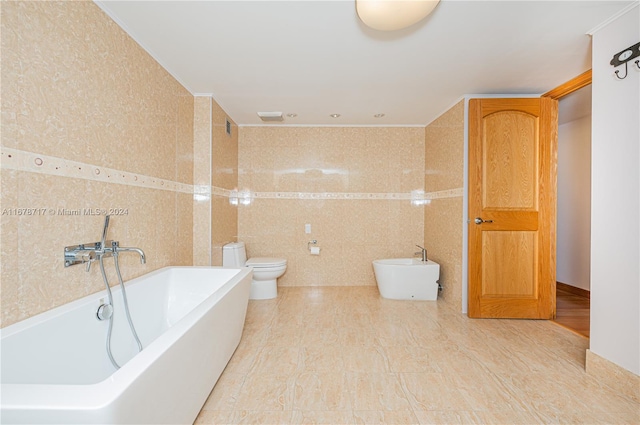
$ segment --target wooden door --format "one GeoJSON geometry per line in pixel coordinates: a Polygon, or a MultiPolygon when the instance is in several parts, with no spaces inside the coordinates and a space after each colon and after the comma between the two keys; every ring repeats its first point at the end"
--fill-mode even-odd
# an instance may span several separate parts
{"type": "Polygon", "coordinates": [[[513,318],[552,319],[555,315],[556,172],[557,152],[557,101],[549,98],[525,99],[471,99],[469,105],[469,282],[468,315],[475,318],[513,318]]]}

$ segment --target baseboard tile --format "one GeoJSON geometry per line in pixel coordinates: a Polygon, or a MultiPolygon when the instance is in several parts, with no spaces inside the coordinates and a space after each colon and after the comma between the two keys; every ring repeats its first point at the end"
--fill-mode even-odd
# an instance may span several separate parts
{"type": "Polygon", "coordinates": [[[586,351],[586,372],[597,379],[601,382],[619,393],[623,396],[640,404],[640,376],[633,373],[594,353],[588,349],[586,351]]]}

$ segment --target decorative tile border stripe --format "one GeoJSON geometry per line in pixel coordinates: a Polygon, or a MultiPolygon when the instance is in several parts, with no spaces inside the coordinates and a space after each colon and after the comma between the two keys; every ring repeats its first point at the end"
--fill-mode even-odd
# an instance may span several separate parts
{"type": "Polygon", "coordinates": [[[226,189],[214,186],[209,186],[211,190],[211,194],[216,196],[227,197],[231,197],[233,193],[233,191],[226,189]]]}
{"type": "Polygon", "coordinates": [[[319,200],[408,200],[415,199],[411,193],[361,193],[339,192],[313,193],[314,192],[257,192],[252,194],[255,199],[284,199],[319,200]]]}
{"type": "Polygon", "coordinates": [[[1,168],[73,178],[127,185],[185,193],[194,193],[193,185],[163,179],[94,165],[55,157],[2,147],[1,152],[1,168]]]}
{"type": "Polygon", "coordinates": [[[454,189],[450,189],[441,191],[433,192],[429,192],[424,194],[424,199],[427,200],[441,199],[450,198],[462,197],[464,193],[464,188],[456,188],[454,189]]]}
{"type": "Polygon", "coordinates": [[[1,156],[1,168],[7,169],[111,183],[193,194],[207,199],[211,196],[217,196],[231,198],[240,196],[256,199],[287,199],[310,200],[396,200],[427,201],[437,199],[463,197],[463,188],[458,188],[433,192],[414,191],[409,193],[367,193],[333,192],[316,193],[312,192],[254,192],[230,190],[214,186],[202,185],[192,185],[94,165],[10,148],[2,147],[0,152],[1,156]]]}
{"type": "Polygon", "coordinates": [[[339,192],[314,193],[312,192],[256,192],[251,194],[252,198],[257,199],[288,199],[311,200],[410,200],[414,201],[419,200],[429,200],[460,197],[463,197],[463,188],[457,188],[448,190],[426,193],[422,192],[400,193],[361,193],[339,192]]]}
{"type": "Polygon", "coordinates": [[[195,185],[193,188],[193,193],[196,195],[210,196],[212,192],[212,186],[204,185],[195,185]]]}

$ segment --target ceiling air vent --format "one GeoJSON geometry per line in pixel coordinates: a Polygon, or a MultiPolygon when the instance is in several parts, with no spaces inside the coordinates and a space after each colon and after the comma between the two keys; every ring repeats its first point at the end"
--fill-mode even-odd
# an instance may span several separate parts
{"type": "Polygon", "coordinates": [[[279,122],[283,121],[283,113],[281,112],[257,112],[258,115],[263,122],[279,122]]]}

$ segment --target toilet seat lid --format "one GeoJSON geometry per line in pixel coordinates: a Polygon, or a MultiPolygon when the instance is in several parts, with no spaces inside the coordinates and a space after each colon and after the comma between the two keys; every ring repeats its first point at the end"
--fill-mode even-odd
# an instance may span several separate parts
{"type": "Polygon", "coordinates": [[[262,267],[273,267],[282,266],[286,265],[286,259],[279,258],[261,257],[257,257],[255,258],[251,258],[246,261],[246,266],[257,267],[257,268],[262,267]]]}

